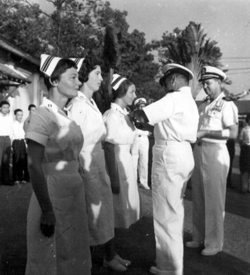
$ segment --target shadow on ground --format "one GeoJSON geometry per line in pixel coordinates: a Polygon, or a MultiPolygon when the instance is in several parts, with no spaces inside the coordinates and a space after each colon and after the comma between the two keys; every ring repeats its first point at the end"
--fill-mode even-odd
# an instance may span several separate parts
{"type": "MultiPolygon", "coordinates": [[[[31,191],[31,184],[17,186],[0,186],[0,275],[24,275],[26,258],[26,217],[31,191]]],[[[123,257],[132,261],[132,264],[124,274],[129,275],[139,275],[150,274],[148,270],[154,264],[155,252],[155,243],[153,229],[151,190],[140,190],[141,202],[141,219],[129,229],[118,229],[116,233],[116,248],[118,253],[123,257]]],[[[247,256],[240,254],[238,240],[242,233],[232,229],[229,233],[226,229],[228,247],[224,251],[213,257],[205,257],[200,254],[200,249],[184,249],[184,275],[243,275],[250,274],[250,263],[246,260],[247,256]]],[[[236,190],[229,190],[227,194],[227,206],[228,216],[226,217],[228,224],[231,224],[232,228],[236,228],[240,222],[244,226],[249,225],[249,209],[250,193],[243,196],[236,190]],[[247,208],[243,211],[245,204],[248,204],[247,208]]],[[[187,189],[185,200],[186,210],[184,241],[191,240],[191,218],[192,214],[191,189],[187,189]]],[[[102,261],[100,255],[97,250],[94,256],[93,267],[93,275],[101,274],[105,275],[108,274],[112,275],[121,274],[102,267],[102,261]]],[[[248,226],[249,235],[245,235],[246,240],[242,240],[246,245],[244,252],[250,256],[250,231],[248,226]]]]}

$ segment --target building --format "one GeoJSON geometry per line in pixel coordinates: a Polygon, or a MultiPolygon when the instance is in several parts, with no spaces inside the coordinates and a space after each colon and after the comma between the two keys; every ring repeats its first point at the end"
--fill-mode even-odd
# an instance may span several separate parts
{"type": "Polygon", "coordinates": [[[43,83],[39,70],[40,60],[26,53],[1,36],[0,37],[0,100],[9,100],[11,107],[10,111],[13,116],[13,111],[18,108],[22,109],[24,113],[24,120],[28,115],[28,105],[31,104],[40,105],[42,98],[44,92],[43,83]]]}

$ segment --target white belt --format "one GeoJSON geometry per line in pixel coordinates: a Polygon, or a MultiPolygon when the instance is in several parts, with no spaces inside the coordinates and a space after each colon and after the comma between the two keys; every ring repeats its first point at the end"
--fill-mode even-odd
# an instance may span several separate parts
{"type": "Polygon", "coordinates": [[[155,145],[167,145],[173,143],[190,143],[186,141],[182,141],[170,140],[156,140],[155,143],[155,145]]]}

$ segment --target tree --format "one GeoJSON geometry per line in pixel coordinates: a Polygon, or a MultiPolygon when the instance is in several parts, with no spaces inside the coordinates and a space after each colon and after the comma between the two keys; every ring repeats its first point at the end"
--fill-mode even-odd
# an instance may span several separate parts
{"type": "Polygon", "coordinates": [[[192,92],[195,98],[199,91],[200,90],[198,81],[200,74],[201,67],[205,65],[209,65],[221,68],[222,64],[220,63],[220,59],[222,55],[216,41],[212,41],[206,38],[207,34],[205,34],[202,26],[191,21],[188,26],[182,31],[177,28],[171,34],[165,33],[162,38],[162,41],[158,42],[154,42],[152,45],[153,48],[159,48],[161,53],[160,58],[160,62],[163,64],[172,61],[185,66],[189,68],[194,74],[194,78],[191,82],[192,92]]]}
{"type": "MultiPolygon", "coordinates": [[[[40,9],[38,5],[33,4],[28,0],[0,0],[0,7],[4,12],[0,20],[0,34],[30,54],[40,58],[40,53],[46,53],[58,56],[73,57],[83,57],[91,52],[100,57],[103,57],[106,26],[110,26],[116,30],[119,55],[119,61],[114,68],[116,72],[124,75],[136,83],[138,94],[147,97],[159,98],[159,94],[154,91],[159,90],[159,84],[155,82],[155,76],[159,68],[159,64],[154,63],[154,58],[149,52],[149,47],[146,43],[145,38],[145,34],[137,30],[132,31],[132,34],[128,32],[129,26],[126,20],[127,12],[112,9],[109,2],[104,2],[101,0],[46,0],[53,5],[53,10],[49,13],[40,9]]],[[[109,71],[110,64],[105,61],[106,65],[103,69],[104,79],[104,83],[107,83],[106,79],[109,71]]],[[[107,86],[102,85],[102,92],[103,98],[107,93],[107,86]]]]}

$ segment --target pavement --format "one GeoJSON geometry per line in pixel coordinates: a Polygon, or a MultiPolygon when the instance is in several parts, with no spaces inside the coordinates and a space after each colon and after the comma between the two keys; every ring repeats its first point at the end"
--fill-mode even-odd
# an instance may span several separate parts
{"type": "MultiPolygon", "coordinates": [[[[232,179],[234,189],[227,189],[225,221],[225,239],[223,251],[214,256],[206,257],[200,254],[201,248],[194,249],[184,248],[184,275],[245,275],[250,274],[250,193],[244,194],[240,193],[238,162],[239,149],[237,147],[232,179]]],[[[0,275],[24,275],[26,259],[26,218],[29,201],[32,192],[31,183],[12,186],[0,186],[0,275]]],[[[132,261],[132,264],[124,274],[127,275],[142,275],[150,274],[149,271],[150,266],[154,265],[155,255],[155,244],[153,228],[152,207],[151,190],[144,190],[140,189],[141,207],[141,219],[128,229],[119,229],[116,233],[116,248],[118,253],[123,257],[132,261]]],[[[185,199],[185,219],[184,242],[188,241],[192,239],[192,197],[191,186],[186,190],[185,199]]],[[[100,254],[97,249],[94,255],[93,268],[93,275],[122,274],[102,267],[100,254]]]]}

